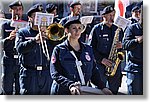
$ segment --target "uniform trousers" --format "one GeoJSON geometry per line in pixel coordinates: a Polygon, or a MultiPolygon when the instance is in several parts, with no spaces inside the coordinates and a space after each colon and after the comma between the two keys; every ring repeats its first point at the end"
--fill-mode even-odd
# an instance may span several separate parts
{"type": "Polygon", "coordinates": [[[99,65],[97,65],[100,71],[101,80],[104,82],[105,86],[109,88],[112,92],[113,94],[117,94],[120,86],[121,86],[122,75],[121,72],[121,67],[119,66],[117,70],[115,75],[112,77],[108,77],[106,74],[106,67],[103,65],[97,64],[99,65]]]}
{"type": "Polygon", "coordinates": [[[49,69],[45,70],[38,70],[34,69],[34,70],[32,69],[21,67],[20,74],[20,89],[21,87],[20,92],[21,94],[36,95],[50,95],[50,91],[52,82],[52,79],[50,75],[50,71],[49,69]]]}
{"type": "Polygon", "coordinates": [[[18,60],[16,59],[5,57],[3,59],[3,68],[2,83],[2,93],[8,95],[16,94],[20,94],[20,90],[19,79],[19,74],[20,66],[18,64],[18,60]],[[13,86],[15,85],[15,90],[13,90],[13,86]],[[15,91],[15,93],[12,92],[15,91]]]}

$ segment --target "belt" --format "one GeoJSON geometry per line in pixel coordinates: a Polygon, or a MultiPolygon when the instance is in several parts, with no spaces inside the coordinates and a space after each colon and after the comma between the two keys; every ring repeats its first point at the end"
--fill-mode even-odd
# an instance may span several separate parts
{"type": "Polygon", "coordinates": [[[6,56],[13,59],[18,59],[18,55],[13,53],[5,53],[5,57],[6,56]]]}
{"type": "Polygon", "coordinates": [[[38,65],[32,66],[30,65],[24,65],[22,66],[28,69],[35,70],[40,70],[38,71],[45,70],[49,70],[50,68],[49,67],[51,66],[47,65],[46,66],[38,65]]]}

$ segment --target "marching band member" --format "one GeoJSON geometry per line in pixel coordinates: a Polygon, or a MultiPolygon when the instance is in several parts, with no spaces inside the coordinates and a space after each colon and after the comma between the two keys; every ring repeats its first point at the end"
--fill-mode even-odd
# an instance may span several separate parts
{"type": "MultiPolygon", "coordinates": [[[[50,93],[50,89],[52,81],[50,74],[49,61],[42,51],[43,50],[41,45],[40,32],[38,31],[41,31],[43,40],[47,40],[46,37],[45,32],[45,27],[40,27],[40,29],[39,30],[37,25],[34,25],[35,15],[36,12],[41,12],[43,11],[43,7],[41,4],[38,4],[34,5],[28,10],[27,15],[31,25],[24,28],[18,30],[16,38],[17,39],[16,44],[16,48],[20,56],[19,60],[21,65],[20,70],[20,92],[21,94],[36,95],[49,95],[50,93]]],[[[47,42],[48,51],[50,51],[50,44],[47,42]]]]}
{"type": "Polygon", "coordinates": [[[128,94],[131,95],[142,95],[143,93],[143,16],[141,12],[140,15],[140,20],[136,23],[132,24],[130,27],[129,25],[125,31],[125,37],[123,41],[123,49],[127,50],[128,56],[128,62],[125,68],[124,69],[127,73],[127,81],[126,81],[128,88],[128,94]]]}
{"type": "Polygon", "coordinates": [[[139,21],[140,17],[140,12],[141,12],[139,7],[138,6],[134,6],[136,7],[133,7],[132,11],[131,9],[132,17],[128,18],[128,19],[132,21],[131,24],[136,23],[139,21]]]}
{"type": "MultiPolygon", "coordinates": [[[[63,25],[64,27],[64,25],[68,20],[73,19],[80,19],[81,18],[81,14],[82,6],[80,2],[78,1],[74,1],[70,4],[70,8],[71,14],[70,15],[61,19],[59,23],[63,25]]],[[[84,32],[82,32],[80,39],[81,41],[86,43],[87,37],[89,34],[87,34],[90,28],[88,25],[84,32]]]]}
{"type": "Polygon", "coordinates": [[[54,14],[54,18],[53,23],[59,23],[60,21],[59,17],[58,19],[57,10],[57,6],[51,3],[52,4],[47,4],[46,7],[46,11],[45,9],[46,13],[49,13],[54,14]]]}
{"type": "Polygon", "coordinates": [[[2,29],[4,30],[3,33],[3,38],[4,38],[2,42],[3,43],[3,47],[4,55],[2,60],[3,62],[4,75],[2,77],[3,81],[2,84],[3,82],[2,88],[3,94],[5,94],[9,95],[13,94],[13,85],[15,82],[15,94],[19,94],[20,93],[19,76],[19,71],[18,56],[15,49],[14,50],[15,42],[15,41],[17,29],[14,28],[16,27],[11,27],[10,25],[13,20],[20,20],[22,19],[23,11],[23,7],[22,2],[17,0],[17,1],[12,2],[9,6],[10,10],[10,11],[12,14],[12,18],[11,20],[7,22],[2,25],[2,29]]]}
{"type": "MultiPolygon", "coordinates": [[[[111,48],[115,33],[118,27],[117,26],[113,24],[114,20],[115,12],[114,8],[110,6],[108,6],[103,9],[102,17],[103,16],[104,21],[94,26],[91,32],[92,36],[91,46],[92,46],[94,54],[97,64],[97,65],[100,70],[102,80],[105,84],[112,92],[113,94],[117,94],[120,86],[121,84],[122,77],[121,70],[121,66],[119,66],[115,75],[116,76],[110,77],[109,78],[106,74],[106,68],[107,66],[111,67],[112,65],[112,61],[109,60],[108,57],[110,53],[111,48]]],[[[122,41],[123,35],[124,35],[122,29],[119,34],[119,38],[119,42],[117,42],[117,49],[121,49],[122,47],[122,43],[120,41],[122,41]]]]}
{"type": "MultiPolygon", "coordinates": [[[[58,18],[57,11],[57,6],[51,3],[52,4],[47,4],[46,7],[46,11],[45,9],[46,13],[49,13],[54,14],[53,24],[54,23],[59,23],[60,19],[58,18]]],[[[51,50],[50,57],[51,55],[51,54],[53,50],[53,49],[55,46],[63,41],[63,38],[62,40],[58,40],[54,41],[50,40],[49,41],[51,44],[52,45],[51,50]]]]}
{"type": "Polygon", "coordinates": [[[59,23],[63,25],[63,27],[65,23],[69,20],[73,18],[78,18],[79,19],[80,18],[81,10],[81,3],[77,1],[74,1],[76,2],[72,2],[70,5],[70,8],[71,14],[68,16],[61,19],[59,23]]]}
{"type": "Polygon", "coordinates": [[[50,66],[50,72],[53,79],[54,80],[52,85],[51,92],[52,94],[63,95],[71,95],[80,94],[80,87],[79,89],[80,84],[86,86],[91,79],[92,84],[93,83],[106,94],[112,94],[110,90],[106,88],[101,80],[99,71],[96,66],[94,60],[93,52],[91,47],[81,42],[79,39],[80,38],[83,27],[80,21],[76,19],[72,20],[68,20],[65,24],[64,26],[67,34],[68,35],[67,40],[60,44],[55,47],[52,54],[50,66]]]}

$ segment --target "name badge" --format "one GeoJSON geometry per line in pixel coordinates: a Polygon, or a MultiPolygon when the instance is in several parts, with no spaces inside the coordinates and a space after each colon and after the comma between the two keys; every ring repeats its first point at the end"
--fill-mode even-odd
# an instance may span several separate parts
{"type": "Polygon", "coordinates": [[[5,32],[12,32],[14,30],[5,30],[5,32]]]}
{"type": "Polygon", "coordinates": [[[42,66],[37,66],[37,70],[42,70],[42,66]]]}
{"type": "Polygon", "coordinates": [[[18,57],[18,55],[14,55],[14,58],[17,59],[18,57]]]}
{"type": "Polygon", "coordinates": [[[36,38],[34,37],[25,37],[26,40],[30,40],[36,38]]]}
{"type": "Polygon", "coordinates": [[[103,37],[108,37],[108,34],[104,34],[103,37]]]}

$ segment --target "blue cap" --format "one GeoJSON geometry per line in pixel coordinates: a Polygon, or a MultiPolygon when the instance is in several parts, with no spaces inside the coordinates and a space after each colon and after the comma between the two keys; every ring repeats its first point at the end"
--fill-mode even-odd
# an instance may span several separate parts
{"type": "Polygon", "coordinates": [[[50,3],[52,4],[47,4],[46,7],[46,12],[50,13],[57,8],[54,4],[50,3]]]}
{"type": "Polygon", "coordinates": [[[111,6],[108,6],[104,8],[102,14],[103,15],[110,13],[116,10],[111,6]]]}
{"type": "Polygon", "coordinates": [[[10,4],[9,5],[10,9],[11,8],[15,6],[23,6],[21,1],[19,0],[17,0],[15,1],[10,4]]]}
{"type": "Polygon", "coordinates": [[[27,12],[27,14],[30,18],[31,16],[31,14],[35,12],[39,12],[43,11],[43,7],[42,4],[38,4],[40,3],[33,5],[27,12]]]}
{"type": "Polygon", "coordinates": [[[72,8],[76,5],[80,5],[82,4],[78,1],[74,1],[70,4],[70,8],[71,6],[72,8]]]}
{"type": "Polygon", "coordinates": [[[73,18],[69,19],[64,25],[64,28],[66,28],[70,26],[72,24],[81,24],[80,20],[77,18],[73,18]]]}
{"type": "Polygon", "coordinates": [[[134,8],[130,11],[133,12],[137,10],[140,10],[140,7],[137,6],[133,7],[134,8]]]}

